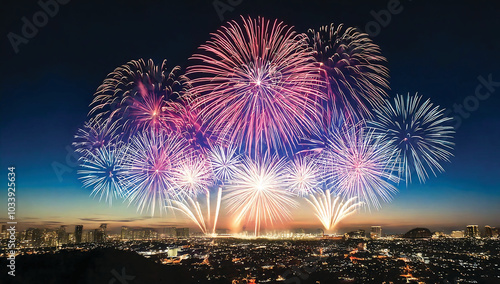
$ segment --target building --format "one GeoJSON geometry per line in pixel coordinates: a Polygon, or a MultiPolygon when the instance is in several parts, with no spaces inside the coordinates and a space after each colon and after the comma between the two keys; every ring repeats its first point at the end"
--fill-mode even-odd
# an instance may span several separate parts
{"type": "Polygon", "coordinates": [[[495,235],[496,231],[495,228],[487,225],[485,227],[485,232],[484,236],[487,238],[491,238],[495,236],[496,234],[495,235]]]}
{"type": "Polygon", "coordinates": [[[107,224],[104,223],[100,225],[99,232],[97,239],[98,242],[106,242],[107,240],[107,224]]]}
{"type": "Polygon", "coordinates": [[[189,228],[177,228],[176,231],[176,237],[179,238],[185,238],[189,237],[189,228]]]}
{"type": "Polygon", "coordinates": [[[479,232],[478,225],[468,225],[466,228],[466,237],[472,238],[476,238],[480,236],[479,232]]]}
{"type": "Polygon", "coordinates": [[[107,224],[103,224],[105,223],[101,224],[99,228],[94,230],[93,236],[93,240],[88,240],[94,242],[101,243],[106,242],[107,238],[107,224]]]}
{"type": "Polygon", "coordinates": [[[30,244],[35,247],[37,247],[41,246],[43,238],[43,233],[41,229],[37,228],[30,228],[26,230],[25,239],[30,244]]]}
{"type": "Polygon", "coordinates": [[[68,234],[66,231],[66,226],[62,225],[57,231],[57,239],[58,245],[60,245],[67,244],[69,240],[68,235],[68,234]]]}
{"type": "Polygon", "coordinates": [[[124,226],[122,226],[121,229],[121,240],[129,240],[130,238],[130,232],[128,227],[124,226]]]}
{"type": "Polygon", "coordinates": [[[425,228],[414,228],[403,235],[403,238],[415,239],[422,238],[431,238],[432,236],[432,234],[429,229],[425,228]]]}
{"type": "Polygon", "coordinates": [[[7,234],[7,229],[6,225],[2,225],[1,230],[1,239],[6,239],[8,235],[7,234]]]}
{"type": "Polygon", "coordinates": [[[165,227],[163,231],[164,237],[168,238],[171,237],[176,237],[176,228],[174,227],[165,227]]]}
{"type": "Polygon", "coordinates": [[[374,239],[382,237],[382,230],[381,226],[372,226],[371,229],[370,236],[373,240],[374,239]]]}
{"type": "Polygon", "coordinates": [[[179,248],[175,247],[171,248],[168,248],[168,249],[167,253],[168,257],[176,257],[178,256],[178,252],[179,248]]]}
{"type": "Polygon", "coordinates": [[[465,234],[463,230],[459,230],[461,231],[452,231],[451,236],[453,238],[464,238],[465,234]]]}
{"type": "Polygon", "coordinates": [[[83,225],[76,225],[75,228],[74,239],[75,237],[75,243],[78,244],[82,243],[83,227],[83,225]]]}
{"type": "Polygon", "coordinates": [[[346,233],[347,237],[352,238],[358,239],[360,238],[364,238],[366,237],[366,233],[365,230],[359,229],[360,230],[353,231],[346,233]]]}

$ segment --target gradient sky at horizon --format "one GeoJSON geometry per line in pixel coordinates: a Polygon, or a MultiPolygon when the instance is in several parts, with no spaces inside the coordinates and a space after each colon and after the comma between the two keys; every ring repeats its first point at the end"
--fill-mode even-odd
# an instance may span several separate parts
{"type": "MultiPolygon", "coordinates": [[[[0,72],[0,171],[7,181],[7,166],[16,165],[18,184],[18,216],[23,226],[51,226],[84,224],[85,228],[96,228],[100,222],[111,226],[194,226],[185,219],[150,217],[138,214],[133,206],[117,204],[110,208],[107,204],[89,197],[90,190],[81,188],[74,167],[59,180],[51,165],[55,162],[66,165],[67,147],[85,120],[93,93],[110,71],[132,59],[151,58],[157,63],[166,58],[170,68],[176,65],[186,66],[190,55],[222,24],[210,0],[197,3],[168,3],[164,1],[149,1],[126,4],[122,1],[92,2],[70,2],[61,6],[57,14],[26,44],[21,44],[19,53],[15,54],[6,36],[10,31],[19,34],[24,16],[31,18],[40,8],[35,0],[30,3],[9,0],[3,6],[0,19],[3,36],[0,47],[3,58],[0,72]]],[[[474,95],[480,76],[500,83],[500,39],[496,30],[500,25],[500,4],[484,1],[462,4],[452,0],[426,4],[419,1],[401,0],[402,12],[392,16],[390,21],[373,39],[381,48],[390,69],[391,95],[417,92],[437,104],[453,111],[453,106],[474,95]]],[[[430,179],[423,185],[415,183],[407,187],[401,185],[392,203],[383,205],[380,211],[362,212],[343,221],[338,227],[339,231],[382,225],[390,232],[402,232],[413,227],[424,226],[434,230],[462,229],[468,224],[500,226],[500,112],[500,86],[457,127],[453,162],[444,165],[446,172],[430,179]]],[[[389,1],[279,1],[272,2],[243,0],[233,11],[224,13],[225,20],[235,19],[241,15],[262,16],[281,19],[301,32],[331,23],[360,27],[363,31],[366,24],[375,19],[372,12],[386,9],[389,1]]],[[[321,227],[305,203],[287,227],[321,227]]],[[[0,221],[6,221],[6,194],[0,194],[0,221]]],[[[223,224],[229,217],[223,217],[223,224]]]]}

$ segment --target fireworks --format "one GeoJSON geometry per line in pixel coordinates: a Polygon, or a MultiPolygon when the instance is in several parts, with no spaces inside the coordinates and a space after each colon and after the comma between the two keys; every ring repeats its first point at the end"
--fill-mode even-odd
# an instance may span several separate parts
{"type": "Polygon", "coordinates": [[[206,193],[206,206],[207,214],[205,218],[202,207],[197,199],[188,196],[181,201],[177,200],[171,200],[171,205],[167,206],[167,208],[171,208],[181,212],[185,215],[191,220],[199,227],[203,234],[215,236],[216,229],[220,208],[222,193],[222,188],[219,188],[217,195],[216,203],[215,216],[213,221],[213,225],[214,226],[210,227],[211,206],[210,208],[210,193],[208,190],[206,193]]]}
{"type": "Polygon", "coordinates": [[[374,135],[373,131],[369,130],[361,122],[353,125],[347,124],[330,132],[330,136],[328,137],[325,150],[321,154],[321,160],[324,171],[324,176],[328,185],[336,189],[339,195],[347,199],[356,197],[365,204],[369,208],[372,206],[376,208],[380,207],[380,200],[388,202],[392,199],[392,194],[397,191],[393,184],[398,182],[398,178],[393,173],[397,166],[391,158],[392,147],[374,135]]]}
{"type": "Polygon", "coordinates": [[[311,156],[298,156],[287,166],[288,178],[288,183],[290,191],[300,196],[306,196],[318,190],[320,179],[319,173],[317,169],[317,165],[314,160],[311,156]]]}
{"type": "Polygon", "coordinates": [[[165,118],[163,110],[169,102],[175,100],[185,92],[190,87],[185,76],[179,75],[180,67],[176,66],[170,71],[168,71],[165,59],[161,66],[156,66],[152,60],[146,62],[141,59],[137,61],[133,60],[117,68],[111,73],[107,77],[97,91],[91,105],[92,109],[90,113],[94,115],[98,118],[109,116],[113,116],[117,119],[121,119],[124,129],[135,131],[141,129],[154,129],[165,128],[168,123],[165,118]]]}
{"type": "Polygon", "coordinates": [[[162,212],[169,208],[183,213],[206,234],[215,234],[224,189],[224,204],[232,215],[234,224],[252,224],[258,236],[262,225],[289,220],[297,197],[306,197],[326,230],[332,230],[338,222],[362,206],[380,208],[382,202],[388,202],[397,191],[395,185],[403,179],[410,183],[414,171],[420,182],[444,170],[440,163],[451,158],[453,128],[445,124],[451,119],[444,117],[443,110],[418,96],[397,96],[393,101],[385,100],[389,75],[380,49],[367,35],[352,28],[330,25],[302,34],[280,21],[261,18],[242,17],[223,26],[191,57],[186,76],[182,75],[178,66],[168,70],[165,60],[158,66],[151,60],[133,60],[117,68],[107,76],[94,95],[88,121],[77,133],[73,144],[81,156],[82,169],[78,171],[84,186],[93,189],[91,194],[112,204],[113,199],[124,197],[140,211],[162,212]],[[210,188],[219,185],[214,209],[211,205],[210,188]],[[304,140],[313,143],[310,153],[305,152],[304,140]],[[205,205],[197,199],[206,196],[205,205]]]}
{"type": "Polygon", "coordinates": [[[235,214],[235,223],[239,224],[241,221],[254,222],[255,228],[255,235],[259,234],[261,223],[272,223],[275,221],[283,221],[292,217],[288,208],[298,206],[290,192],[286,190],[286,177],[284,173],[285,160],[276,156],[270,157],[265,156],[257,161],[250,158],[244,159],[233,183],[228,186],[228,192],[225,197],[230,212],[235,214]]]}
{"type": "Polygon", "coordinates": [[[120,146],[103,146],[95,149],[95,151],[89,151],[86,156],[82,157],[82,169],[78,171],[84,187],[89,187],[93,188],[91,195],[95,196],[99,195],[99,200],[105,199],[111,206],[113,199],[124,197],[123,179],[124,179],[122,166],[123,150],[120,146]]]}
{"type": "Polygon", "coordinates": [[[180,164],[176,170],[177,172],[176,174],[177,178],[176,182],[178,189],[178,194],[182,195],[195,196],[201,193],[208,191],[208,186],[213,183],[212,174],[208,161],[198,156],[190,154],[192,155],[183,157],[180,164]]]}
{"type": "Polygon", "coordinates": [[[367,34],[359,32],[354,28],[345,28],[342,24],[336,27],[332,25],[320,27],[319,31],[309,30],[309,44],[316,51],[315,58],[321,64],[322,77],[325,82],[325,93],[327,93],[329,102],[328,107],[329,112],[326,117],[326,121],[330,122],[333,116],[339,115],[339,111],[350,117],[370,117],[372,108],[381,104],[387,95],[385,90],[389,89],[388,82],[388,70],[383,64],[386,60],[381,54],[379,46],[373,43],[367,34]]]}
{"type": "Polygon", "coordinates": [[[321,84],[318,67],[312,56],[312,51],[308,49],[304,35],[297,34],[293,29],[278,21],[269,21],[259,17],[258,19],[242,18],[242,24],[232,21],[212,35],[212,39],[200,47],[201,52],[191,58],[198,63],[190,67],[187,72],[193,86],[191,93],[196,96],[193,103],[195,108],[200,109],[200,115],[209,121],[207,127],[221,138],[250,152],[265,153],[277,148],[289,150],[296,144],[297,139],[315,127],[319,117],[317,101],[324,99],[323,94],[317,90],[321,84]]]}
{"type": "Polygon", "coordinates": [[[206,129],[204,122],[196,109],[192,108],[189,99],[186,99],[182,101],[169,103],[164,109],[164,113],[167,121],[169,121],[171,129],[172,129],[186,139],[191,148],[200,154],[206,156],[208,150],[216,146],[216,137],[211,132],[206,129]]]}
{"type": "Polygon", "coordinates": [[[217,180],[224,182],[230,181],[234,178],[237,171],[237,167],[240,165],[240,161],[239,157],[236,153],[236,148],[232,147],[225,148],[221,147],[216,147],[209,152],[209,158],[213,172],[217,180]]]}
{"type": "Polygon", "coordinates": [[[360,202],[355,202],[357,198],[355,197],[350,198],[346,202],[342,202],[340,196],[333,195],[331,191],[326,190],[315,195],[313,193],[310,197],[306,198],[307,202],[312,205],[315,211],[315,215],[320,221],[324,227],[326,231],[332,230],[337,224],[339,222],[346,217],[354,213],[358,207],[363,204],[360,202]]]}
{"type": "Polygon", "coordinates": [[[138,207],[138,211],[143,212],[144,209],[149,210],[154,216],[156,203],[162,214],[165,201],[176,197],[177,183],[176,166],[181,164],[183,158],[190,154],[185,149],[186,143],[182,138],[174,134],[168,134],[164,131],[156,132],[150,131],[140,133],[133,137],[127,149],[126,155],[123,163],[124,173],[130,185],[127,195],[130,203],[135,202],[138,207]]]}
{"type": "Polygon", "coordinates": [[[429,175],[429,171],[436,175],[436,172],[445,171],[439,162],[449,161],[454,143],[451,142],[454,132],[453,126],[446,124],[452,119],[444,116],[443,111],[439,106],[435,106],[428,100],[423,101],[422,96],[417,95],[411,96],[409,95],[405,97],[399,95],[395,97],[393,102],[386,100],[384,106],[376,110],[376,120],[371,124],[377,133],[384,136],[395,149],[395,157],[397,162],[401,164],[401,169],[400,176],[405,179],[407,184],[411,181],[411,177],[413,170],[416,174],[420,182],[425,182],[429,175]]]}
{"type": "Polygon", "coordinates": [[[75,136],[75,142],[72,143],[77,152],[84,156],[94,153],[96,153],[96,150],[104,146],[112,145],[117,142],[117,123],[110,119],[104,119],[103,121],[93,120],[85,123],[83,128],[78,129],[77,133],[75,136]]]}

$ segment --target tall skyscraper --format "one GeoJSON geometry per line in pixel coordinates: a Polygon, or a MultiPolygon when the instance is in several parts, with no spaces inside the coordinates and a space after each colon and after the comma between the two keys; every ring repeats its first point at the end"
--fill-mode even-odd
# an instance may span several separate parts
{"type": "Polygon", "coordinates": [[[65,244],[68,243],[68,235],[66,231],[66,226],[62,225],[57,231],[57,241],[59,245],[65,244]]]}
{"type": "Polygon", "coordinates": [[[82,242],[83,226],[84,225],[76,225],[75,228],[75,242],[76,244],[80,244],[82,242]]]}
{"type": "Polygon", "coordinates": [[[25,240],[26,240],[35,247],[39,247],[42,243],[43,237],[43,233],[41,229],[37,228],[30,228],[26,230],[25,240]]]}
{"type": "Polygon", "coordinates": [[[7,238],[7,230],[6,225],[2,225],[1,230],[1,235],[0,235],[2,239],[7,238]]]}
{"type": "Polygon", "coordinates": [[[130,238],[129,232],[129,228],[125,226],[122,226],[121,229],[121,240],[129,240],[130,238]]]}
{"type": "Polygon", "coordinates": [[[475,238],[480,236],[479,232],[478,225],[468,225],[466,228],[466,237],[475,238]]]}
{"type": "Polygon", "coordinates": [[[488,238],[489,238],[493,237],[495,228],[493,228],[490,226],[486,225],[485,228],[485,234],[484,236],[488,238]]]}
{"type": "Polygon", "coordinates": [[[374,239],[382,237],[382,230],[381,226],[372,226],[371,228],[370,237],[374,239]]]}
{"type": "Polygon", "coordinates": [[[95,235],[94,237],[94,241],[97,242],[101,243],[106,241],[107,239],[107,224],[104,223],[100,225],[99,229],[96,229],[95,235]]]}

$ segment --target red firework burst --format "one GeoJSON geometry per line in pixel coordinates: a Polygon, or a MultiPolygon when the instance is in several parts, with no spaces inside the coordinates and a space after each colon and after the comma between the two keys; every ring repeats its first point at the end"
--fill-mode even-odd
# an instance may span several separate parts
{"type": "Polygon", "coordinates": [[[233,21],[212,34],[212,38],[200,47],[200,52],[191,58],[197,63],[189,67],[187,73],[193,86],[191,93],[195,96],[193,106],[200,110],[200,115],[208,120],[207,128],[232,144],[237,145],[251,153],[261,153],[279,149],[292,150],[298,139],[315,127],[321,113],[319,101],[324,99],[323,93],[319,91],[322,84],[318,65],[314,60],[312,50],[308,47],[305,35],[297,34],[294,29],[276,20],[272,22],[260,17],[256,19],[243,17],[240,22],[233,21]]]}

